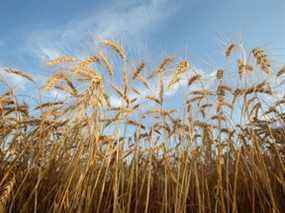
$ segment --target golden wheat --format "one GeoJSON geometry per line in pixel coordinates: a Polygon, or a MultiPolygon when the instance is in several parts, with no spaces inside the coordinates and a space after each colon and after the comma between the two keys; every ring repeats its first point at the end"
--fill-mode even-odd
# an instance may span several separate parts
{"type": "MultiPolygon", "coordinates": [[[[143,71],[147,65],[142,61],[134,70],[129,70],[129,62],[122,47],[112,41],[104,40],[104,45],[111,48],[124,62],[113,61],[102,50],[80,61],[70,56],[63,56],[49,62],[48,66],[58,66],[43,88],[49,90],[55,89],[71,94],[63,101],[56,101],[49,98],[42,97],[35,103],[26,104],[14,89],[3,84],[0,97],[0,211],[15,212],[197,212],[283,212],[284,207],[285,160],[284,97],[275,95],[283,88],[267,78],[261,80],[255,79],[254,84],[250,82],[248,77],[261,74],[253,71],[259,66],[265,73],[274,72],[263,50],[256,48],[250,51],[258,65],[249,65],[250,60],[243,58],[233,62],[232,66],[242,78],[228,80],[225,76],[227,68],[217,69],[214,81],[207,82],[207,77],[194,71],[188,79],[187,91],[183,97],[169,96],[166,90],[185,78],[187,71],[191,68],[189,62],[182,60],[175,65],[173,57],[166,57],[150,75],[143,71]],[[100,67],[108,72],[109,77],[100,72],[100,67]],[[118,103],[112,103],[114,95],[119,98],[118,103]],[[141,82],[145,87],[138,89],[141,82]],[[168,75],[173,68],[174,72],[168,75]]],[[[225,51],[226,59],[232,55],[234,50],[241,50],[246,55],[245,49],[231,42],[225,51]]],[[[10,73],[29,79],[30,75],[18,70],[8,69],[10,73]]],[[[282,68],[273,74],[280,79],[285,72],[282,68]]]]}

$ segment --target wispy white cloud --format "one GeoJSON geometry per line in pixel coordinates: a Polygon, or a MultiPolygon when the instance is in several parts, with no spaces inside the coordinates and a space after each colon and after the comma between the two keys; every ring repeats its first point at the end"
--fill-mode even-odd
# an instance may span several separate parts
{"type": "MultiPolygon", "coordinates": [[[[97,11],[94,11],[94,15],[86,17],[77,18],[64,25],[60,26],[55,29],[48,29],[44,32],[35,32],[29,37],[28,44],[31,50],[32,48],[35,54],[43,60],[54,58],[65,54],[80,55],[86,53],[93,53],[98,38],[112,39],[121,42],[127,50],[136,56],[139,55],[145,58],[152,58],[152,52],[151,47],[147,43],[148,37],[162,25],[167,23],[167,18],[171,18],[176,13],[179,8],[175,2],[168,0],[147,0],[139,2],[128,1],[113,1],[108,8],[97,11]]],[[[190,75],[186,74],[171,90],[165,90],[165,95],[170,97],[176,94],[177,91],[187,88],[187,83],[190,75]]],[[[110,99],[112,106],[122,106],[122,100],[118,97],[113,94],[110,99]]],[[[142,96],[153,95],[153,91],[158,91],[158,88],[152,88],[152,90],[142,90],[142,96]]],[[[171,74],[165,77],[164,84],[167,85],[171,79],[171,74]]],[[[152,85],[159,85],[159,82],[152,82],[152,85]]],[[[199,72],[204,74],[200,69],[199,72]]]]}
{"type": "Polygon", "coordinates": [[[29,47],[33,49],[35,54],[43,59],[56,57],[65,53],[76,52],[92,50],[96,44],[92,43],[99,37],[118,40],[139,52],[148,52],[145,42],[149,32],[156,29],[160,25],[162,21],[174,14],[176,10],[175,4],[169,0],[146,0],[141,2],[125,1],[112,1],[107,8],[97,11],[95,10],[93,15],[86,17],[79,17],[62,26],[60,26],[55,29],[48,29],[44,32],[35,32],[31,34],[28,40],[29,47]]]}
{"type": "MultiPolygon", "coordinates": [[[[132,54],[135,59],[138,55],[147,58],[152,58],[151,46],[148,45],[146,41],[151,40],[149,37],[152,32],[156,32],[160,26],[167,23],[167,19],[174,15],[178,8],[174,1],[166,0],[155,0],[135,1],[128,0],[126,1],[112,1],[106,9],[95,10],[93,14],[87,17],[77,17],[64,25],[51,29],[46,29],[46,31],[36,31],[31,33],[27,41],[28,49],[32,50],[34,55],[44,61],[66,54],[70,54],[78,56],[82,56],[82,54],[93,54],[98,38],[111,39],[121,42],[128,52],[132,54]]],[[[122,104],[119,98],[111,96],[111,105],[118,106],[122,104]]],[[[149,95],[146,91],[144,95],[149,95]]]]}

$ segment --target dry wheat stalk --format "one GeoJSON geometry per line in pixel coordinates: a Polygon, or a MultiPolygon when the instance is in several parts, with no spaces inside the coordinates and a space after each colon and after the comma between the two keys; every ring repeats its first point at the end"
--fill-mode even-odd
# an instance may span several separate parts
{"type": "Polygon", "coordinates": [[[118,55],[122,58],[120,59],[125,60],[127,58],[124,50],[120,45],[110,40],[103,40],[103,44],[105,44],[107,46],[111,47],[114,51],[118,53],[118,55]]]}
{"type": "Polygon", "coordinates": [[[159,98],[161,105],[163,103],[164,99],[164,85],[162,77],[160,80],[159,94],[159,98]]]}
{"type": "Polygon", "coordinates": [[[142,75],[138,74],[136,78],[136,79],[142,83],[147,89],[150,89],[150,87],[147,81],[142,75]]]}
{"type": "Polygon", "coordinates": [[[47,62],[48,66],[52,66],[64,63],[77,61],[78,60],[74,57],[70,56],[65,55],[67,56],[61,56],[49,61],[48,60],[48,64],[47,62]]]}
{"type": "Polygon", "coordinates": [[[26,73],[23,72],[15,69],[7,68],[3,70],[6,71],[8,73],[14,74],[21,77],[26,79],[34,83],[35,83],[35,82],[31,76],[26,73]]]}
{"type": "Polygon", "coordinates": [[[156,103],[160,105],[161,105],[161,101],[157,98],[154,96],[145,96],[145,98],[155,102],[156,103]]]}

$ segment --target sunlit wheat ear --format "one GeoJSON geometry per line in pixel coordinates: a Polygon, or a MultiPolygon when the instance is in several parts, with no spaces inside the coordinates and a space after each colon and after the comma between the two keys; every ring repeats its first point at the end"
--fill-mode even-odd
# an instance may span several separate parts
{"type": "Polygon", "coordinates": [[[170,81],[168,85],[168,88],[170,88],[174,85],[180,81],[181,77],[181,75],[185,73],[190,67],[190,63],[188,61],[184,60],[182,61],[178,64],[174,73],[172,76],[170,81]]]}
{"type": "Polygon", "coordinates": [[[245,75],[253,71],[253,67],[250,65],[246,63],[246,61],[240,59],[239,58],[237,62],[238,66],[238,72],[241,78],[244,74],[245,75]]]}
{"type": "Polygon", "coordinates": [[[158,67],[158,68],[151,73],[147,78],[150,79],[161,73],[165,71],[166,67],[174,62],[174,58],[172,57],[168,57],[164,59],[158,67]]]}
{"type": "Polygon", "coordinates": [[[11,92],[8,92],[4,93],[4,94],[0,96],[0,109],[3,110],[3,107],[6,105],[11,105],[16,104],[16,102],[13,98],[11,94],[11,92]]]}
{"type": "Polygon", "coordinates": [[[123,48],[118,44],[110,40],[103,40],[103,44],[105,44],[107,46],[111,47],[114,51],[118,53],[118,54],[122,60],[126,60],[127,57],[123,48]]]}
{"type": "Polygon", "coordinates": [[[232,43],[230,43],[226,49],[225,54],[225,55],[227,58],[230,57],[233,51],[236,47],[236,45],[232,43]]]}
{"type": "Polygon", "coordinates": [[[223,69],[219,69],[218,71],[217,69],[216,76],[216,77],[218,80],[222,80],[224,77],[224,70],[223,69]]]}
{"type": "Polygon", "coordinates": [[[272,90],[270,84],[266,81],[264,81],[254,86],[247,88],[243,90],[242,91],[242,92],[244,95],[248,95],[254,93],[262,93],[272,95],[272,90]]]}
{"type": "Polygon", "coordinates": [[[206,89],[201,89],[193,90],[191,93],[191,94],[196,95],[200,95],[204,97],[206,96],[210,96],[214,94],[210,91],[211,90],[204,88],[206,89]]]}
{"type": "Polygon", "coordinates": [[[80,66],[76,65],[72,70],[72,71],[76,77],[77,75],[78,80],[92,80],[101,81],[103,80],[102,76],[100,76],[94,68],[87,66],[80,66]]]}
{"type": "Polygon", "coordinates": [[[128,92],[129,86],[129,84],[128,73],[125,71],[122,72],[123,87],[123,93],[126,98],[128,92]]]}
{"type": "Polygon", "coordinates": [[[218,96],[216,102],[216,113],[219,113],[221,111],[222,107],[227,107],[228,109],[233,110],[233,108],[232,104],[229,103],[225,101],[224,96],[218,96]]]}
{"type": "Polygon", "coordinates": [[[15,69],[7,68],[3,70],[6,72],[12,74],[14,74],[21,77],[26,79],[34,83],[35,83],[35,82],[31,76],[26,73],[23,72],[15,69]]]}
{"type": "Polygon", "coordinates": [[[190,86],[194,83],[199,80],[201,80],[202,76],[203,75],[197,74],[193,75],[188,81],[188,86],[190,86]]]}
{"type": "Polygon", "coordinates": [[[5,184],[2,187],[1,185],[0,192],[0,204],[1,204],[5,205],[9,200],[11,196],[13,189],[16,183],[16,179],[14,175],[13,175],[11,179],[5,184]]]}
{"type": "Polygon", "coordinates": [[[232,88],[224,84],[220,84],[217,88],[218,90],[222,90],[222,92],[224,95],[226,91],[227,92],[231,93],[232,92],[232,88]]]}
{"type": "Polygon", "coordinates": [[[79,63],[78,66],[83,68],[90,65],[91,64],[99,61],[99,60],[98,56],[94,55],[95,56],[90,56],[88,57],[84,60],[79,63]]]}
{"type": "Polygon", "coordinates": [[[174,85],[178,83],[181,79],[180,76],[178,76],[172,79],[171,80],[168,84],[167,87],[168,89],[172,89],[174,85]]]}
{"type": "Polygon", "coordinates": [[[257,63],[260,67],[262,71],[263,71],[267,74],[271,74],[272,72],[271,64],[270,63],[268,59],[266,54],[265,54],[264,50],[263,50],[260,48],[255,48],[250,52],[252,52],[255,58],[257,63]]]}
{"type": "Polygon", "coordinates": [[[61,101],[57,102],[49,102],[41,104],[34,108],[37,110],[51,107],[56,106],[61,106],[65,103],[61,101]]]}
{"type": "Polygon", "coordinates": [[[141,72],[144,68],[145,67],[145,63],[143,62],[133,71],[132,78],[133,80],[136,79],[141,72]]]}
{"type": "Polygon", "coordinates": [[[178,65],[176,69],[176,73],[179,74],[185,73],[190,67],[190,63],[188,61],[184,60],[185,61],[181,61],[178,65]]]}
{"type": "Polygon", "coordinates": [[[53,66],[64,63],[77,61],[78,59],[72,56],[61,56],[59,57],[58,57],[54,59],[47,62],[48,67],[49,66],[53,66]]]}
{"type": "Polygon", "coordinates": [[[212,120],[225,121],[226,121],[226,120],[224,116],[225,115],[223,115],[220,113],[211,117],[212,120]]]}
{"type": "Polygon", "coordinates": [[[280,68],[276,75],[276,77],[279,77],[285,74],[285,66],[283,66],[282,68],[281,66],[281,70],[280,68]]]}
{"type": "Polygon", "coordinates": [[[64,80],[64,74],[61,72],[59,72],[55,74],[49,79],[44,87],[44,89],[48,91],[54,88],[58,81],[62,80],[63,78],[64,80]]]}

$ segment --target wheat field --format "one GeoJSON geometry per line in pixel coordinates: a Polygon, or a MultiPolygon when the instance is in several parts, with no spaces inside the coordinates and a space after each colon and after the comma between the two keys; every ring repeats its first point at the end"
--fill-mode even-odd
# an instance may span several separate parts
{"type": "MultiPolygon", "coordinates": [[[[15,89],[10,87],[2,77],[1,82],[0,108],[0,212],[111,212],[115,213],[150,212],[223,212],[285,212],[285,117],[284,110],[285,100],[284,93],[285,67],[275,65],[263,48],[246,49],[242,44],[228,43],[224,51],[225,67],[218,68],[210,78],[197,70],[190,60],[170,56],[163,59],[152,70],[145,61],[132,62],[121,45],[111,40],[102,40],[97,51],[93,55],[83,58],[67,55],[47,61],[47,66],[51,71],[50,77],[41,88],[42,93],[48,94],[53,91],[64,94],[62,99],[40,98],[36,105],[21,101],[15,89]],[[173,104],[173,96],[184,88],[177,105],[173,104]]],[[[0,72],[11,74],[27,80],[32,84],[38,84],[36,80],[28,73],[12,68],[5,68],[0,72]]]]}

